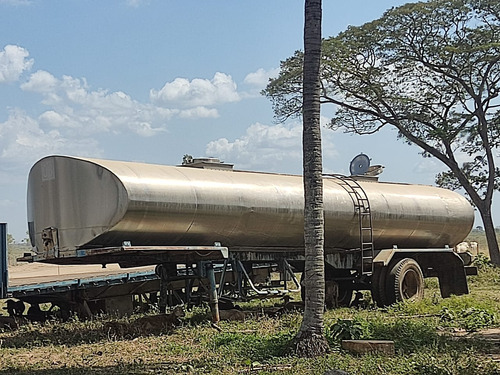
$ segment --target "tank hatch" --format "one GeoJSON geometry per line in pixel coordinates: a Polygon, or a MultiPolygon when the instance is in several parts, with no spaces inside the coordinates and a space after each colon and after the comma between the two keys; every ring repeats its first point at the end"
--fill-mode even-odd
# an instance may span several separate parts
{"type": "Polygon", "coordinates": [[[183,160],[181,166],[186,167],[198,168],[203,169],[228,170],[233,170],[234,164],[226,163],[217,158],[213,157],[206,157],[194,158],[190,155],[184,155],[183,160]]]}

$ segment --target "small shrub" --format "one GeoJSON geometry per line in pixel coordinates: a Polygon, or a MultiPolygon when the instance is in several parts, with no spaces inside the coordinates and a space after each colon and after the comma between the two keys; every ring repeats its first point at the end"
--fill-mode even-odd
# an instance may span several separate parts
{"type": "Polygon", "coordinates": [[[356,319],[353,320],[349,319],[338,319],[337,321],[325,330],[325,334],[328,341],[330,345],[334,345],[339,343],[343,340],[361,339],[365,336],[366,330],[366,322],[356,319]]]}
{"type": "Polygon", "coordinates": [[[453,323],[466,330],[471,332],[494,325],[496,322],[496,318],[495,314],[485,309],[474,307],[468,307],[457,312],[447,308],[443,308],[440,318],[440,321],[448,324],[453,323]]]}
{"type": "Polygon", "coordinates": [[[474,265],[479,268],[477,269],[483,270],[489,268],[494,267],[494,266],[490,259],[485,255],[481,253],[480,253],[474,258],[473,265],[474,265]]]}

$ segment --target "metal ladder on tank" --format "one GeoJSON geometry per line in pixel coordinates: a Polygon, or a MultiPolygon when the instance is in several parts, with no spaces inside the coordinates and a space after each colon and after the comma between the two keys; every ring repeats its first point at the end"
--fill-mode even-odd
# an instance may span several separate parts
{"type": "Polygon", "coordinates": [[[356,180],[351,177],[338,174],[324,174],[326,176],[335,178],[341,187],[348,192],[354,204],[355,213],[358,215],[359,223],[360,253],[361,251],[361,275],[370,276],[373,272],[374,245],[373,240],[373,232],[371,211],[369,201],[366,193],[356,180]]]}

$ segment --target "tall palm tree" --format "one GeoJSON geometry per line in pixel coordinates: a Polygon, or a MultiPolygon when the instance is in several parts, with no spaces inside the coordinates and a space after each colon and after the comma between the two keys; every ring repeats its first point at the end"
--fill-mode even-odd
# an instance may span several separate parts
{"type": "Polygon", "coordinates": [[[303,172],[305,201],[304,212],[305,266],[305,276],[302,283],[305,288],[305,306],[303,319],[301,327],[293,343],[293,350],[298,356],[309,357],[325,354],[329,350],[323,331],[323,319],[325,292],[324,265],[324,230],[323,197],[322,164],[320,118],[320,73],[322,0],[305,0],[304,49],[303,82],[303,172]]]}

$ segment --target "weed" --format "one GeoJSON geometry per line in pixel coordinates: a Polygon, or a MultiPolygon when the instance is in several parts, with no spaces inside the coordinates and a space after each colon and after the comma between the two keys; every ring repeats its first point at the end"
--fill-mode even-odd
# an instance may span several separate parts
{"type": "Polygon", "coordinates": [[[366,326],[365,322],[358,319],[338,319],[337,322],[332,325],[325,330],[325,334],[328,340],[331,345],[339,344],[343,340],[360,339],[363,337],[366,330],[365,326],[366,326]]]}
{"type": "Polygon", "coordinates": [[[269,335],[238,333],[226,333],[224,332],[214,338],[214,346],[216,349],[221,348],[225,352],[231,352],[244,357],[251,361],[252,363],[256,361],[265,361],[271,358],[282,356],[287,346],[294,336],[293,332],[282,332],[269,335]]]}
{"type": "Polygon", "coordinates": [[[415,362],[413,365],[413,373],[417,375],[494,375],[498,374],[498,370],[494,364],[489,362],[480,361],[477,356],[477,353],[469,351],[463,353],[455,351],[451,351],[448,355],[443,356],[436,352],[430,353],[422,353],[415,357],[415,362]]]}
{"type": "Polygon", "coordinates": [[[425,321],[419,321],[411,319],[398,319],[391,322],[380,320],[371,321],[369,328],[371,332],[371,339],[392,340],[395,342],[395,348],[404,353],[410,353],[423,349],[421,348],[431,349],[441,347],[445,340],[437,334],[435,325],[425,321]]]}
{"type": "Polygon", "coordinates": [[[474,265],[480,269],[484,269],[494,267],[493,263],[491,261],[487,256],[482,253],[480,253],[474,258],[473,265],[474,265]]]}
{"type": "Polygon", "coordinates": [[[458,311],[454,311],[447,308],[443,308],[440,318],[440,321],[448,324],[453,323],[460,328],[462,328],[469,332],[477,331],[482,328],[493,326],[496,322],[496,318],[495,314],[485,309],[474,307],[469,307],[458,311]]]}

